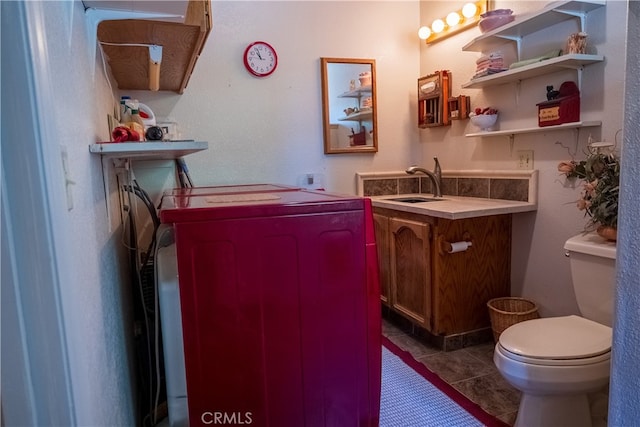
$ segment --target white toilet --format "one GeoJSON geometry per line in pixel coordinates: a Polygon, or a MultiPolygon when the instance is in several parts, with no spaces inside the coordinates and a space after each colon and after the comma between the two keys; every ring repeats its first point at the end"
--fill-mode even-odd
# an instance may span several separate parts
{"type": "Polygon", "coordinates": [[[494,363],[501,374],[510,384],[523,392],[515,426],[525,427],[587,427],[592,425],[588,394],[602,389],[609,383],[615,277],[616,243],[606,241],[594,233],[571,237],[564,245],[570,260],[573,287],[582,317],[574,315],[530,320],[513,325],[502,333],[495,348],[494,363]]]}

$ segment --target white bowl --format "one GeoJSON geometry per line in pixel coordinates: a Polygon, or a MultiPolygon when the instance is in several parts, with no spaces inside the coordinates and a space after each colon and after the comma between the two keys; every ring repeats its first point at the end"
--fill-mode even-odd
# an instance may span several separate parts
{"type": "Polygon", "coordinates": [[[496,123],[498,115],[496,114],[491,115],[485,114],[481,114],[479,115],[474,115],[470,117],[472,124],[480,128],[481,130],[486,131],[488,130],[496,123]]]}

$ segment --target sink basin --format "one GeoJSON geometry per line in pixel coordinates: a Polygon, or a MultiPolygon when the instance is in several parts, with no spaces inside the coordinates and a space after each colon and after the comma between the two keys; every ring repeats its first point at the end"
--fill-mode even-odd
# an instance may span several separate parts
{"type": "Polygon", "coordinates": [[[387,200],[400,202],[407,203],[417,203],[430,202],[443,201],[447,199],[445,199],[437,197],[402,197],[398,198],[394,198],[384,199],[387,200]]]}

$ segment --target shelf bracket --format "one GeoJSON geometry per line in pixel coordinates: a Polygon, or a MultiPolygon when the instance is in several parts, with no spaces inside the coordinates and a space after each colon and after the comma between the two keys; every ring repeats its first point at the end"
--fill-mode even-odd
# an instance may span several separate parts
{"type": "Polygon", "coordinates": [[[582,74],[584,67],[585,66],[581,66],[581,67],[576,68],[577,74],[577,78],[578,82],[577,83],[579,91],[582,92],[582,74]]]}
{"type": "Polygon", "coordinates": [[[580,22],[580,31],[585,32],[586,32],[586,21],[587,13],[576,11],[554,9],[554,13],[555,12],[575,17],[579,18],[580,22]]]}
{"type": "Polygon", "coordinates": [[[515,138],[515,134],[510,134],[508,135],[509,141],[509,147],[510,153],[509,151],[510,157],[513,157],[513,153],[515,138]]]}
{"type": "Polygon", "coordinates": [[[521,45],[522,37],[518,36],[497,35],[496,36],[496,37],[511,41],[513,41],[516,43],[517,59],[519,62],[521,59],[521,45]]]}

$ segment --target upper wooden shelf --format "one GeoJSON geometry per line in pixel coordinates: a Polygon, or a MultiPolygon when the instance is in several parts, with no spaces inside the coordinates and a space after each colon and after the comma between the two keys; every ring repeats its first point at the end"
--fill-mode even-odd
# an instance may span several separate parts
{"type": "Polygon", "coordinates": [[[121,46],[126,44],[160,45],[163,49],[160,70],[160,91],[172,91],[183,94],[195,65],[212,27],[210,0],[189,0],[184,22],[180,23],[166,21],[129,19],[119,20],[105,20],[99,24],[97,32],[98,39],[107,58],[113,76],[120,90],[149,90],[149,49],[145,46],[121,46]],[[111,45],[106,43],[120,44],[111,45]]]}

